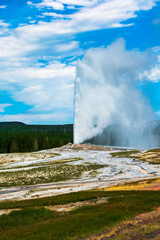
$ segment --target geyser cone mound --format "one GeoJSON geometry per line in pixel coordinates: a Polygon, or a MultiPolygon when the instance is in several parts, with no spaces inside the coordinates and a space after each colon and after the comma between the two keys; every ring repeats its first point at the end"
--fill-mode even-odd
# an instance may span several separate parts
{"type": "Polygon", "coordinates": [[[77,74],[75,92],[75,111],[74,134],[74,143],[82,143],[89,139],[95,144],[111,145],[115,146],[147,148],[157,146],[157,140],[153,135],[153,131],[147,131],[145,130],[148,123],[154,120],[153,110],[149,103],[149,100],[145,97],[140,89],[143,84],[147,84],[146,79],[142,79],[143,73],[151,67],[150,56],[147,52],[129,51],[126,50],[124,41],[122,39],[105,48],[91,49],[87,51],[83,59],[77,64],[77,74]]]}

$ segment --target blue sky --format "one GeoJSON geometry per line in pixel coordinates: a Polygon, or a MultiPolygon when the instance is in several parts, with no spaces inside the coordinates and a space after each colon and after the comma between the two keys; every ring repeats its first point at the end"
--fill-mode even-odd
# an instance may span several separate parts
{"type": "Polygon", "coordinates": [[[157,60],[150,72],[146,73],[147,80],[141,89],[144,95],[148,97],[157,118],[160,118],[160,99],[159,95],[160,87],[160,1],[152,0],[80,0],[35,0],[31,1],[17,0],[0,0],[0,121],[22,121],[28,123],[54,124],[73,123],[74,81],[76,74],[76,66],[77,60],[82,58],[85,51],[92,47],[104,47],[119,38],[124,38],[126,42],[126,48],[129,50],[136,49],[143,52],[147,49],[155,54],[157,60]]]}

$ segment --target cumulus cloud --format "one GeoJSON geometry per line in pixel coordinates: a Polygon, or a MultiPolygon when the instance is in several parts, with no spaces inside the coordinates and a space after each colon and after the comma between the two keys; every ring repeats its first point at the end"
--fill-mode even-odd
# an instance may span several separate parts
{"type": "Polygon", "coordinates": [[[144,79],[154,82],[159,82],[160,80],[160,65],[158,65],[154,67],[149,71],[147,69],[145,72],[140,75],[142,79],[144,79]]]}
{"type": "Polygon", "coordinates": [[[141,81],[138,75],[150,67],[150,56],[148,52],[128,51],[125,48],[125,44],[123,39],[121,39],[106,48],[91,49],[87,51],[83,59],[78,63],[77,68],[76,90],[75,97],[75,116],[74,131],[75,143],[80,143],[99,134],[102,134],[103,130],[109,126],[115,124],[117,124],[123,128],[123,134],[120,138],[122,147],[127,145],[123,145],[127,137],[128,141],[127,146],[134,147],[146,147],[145,137],[140,135],[140,133],[147,124],[154,119],[153,110],[148,101],[141,93],[137,87],[141,85],[141,81]]]}

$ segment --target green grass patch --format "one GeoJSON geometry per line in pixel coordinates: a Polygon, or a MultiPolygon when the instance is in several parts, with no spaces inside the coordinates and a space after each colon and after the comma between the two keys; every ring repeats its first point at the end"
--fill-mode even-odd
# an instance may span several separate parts
{"type": "Polygon", "coordinates": [[[138,150],[133,150],[129,151],[123,151],[110,153],[110,154],[112,157],[125,158],[133,158],[135,153],[136,154],[142,153],[138,150]]]}
{"type": "Polygon", "coordinates": [[[45,166],[31,169],[27,170],[14,171],[6,172],[1,172],[0,175],[0,186],[10,186],[25,185],[29,185],[36,184],[53,182],[64,181],[80,177],[85,171],[90,171],[99,169],[105,167],[105,165],[102,165],[94,163],[95,164],[81,164],[77,165],[61,164],[56,164],[49,166],[45,166]]]}
{"type": "Polygon", "coordinates": [[[24,208],[20,211],[14,211],[7,215],[2,215],[0,218],[0,239],[7,240],[33,240],[60,240],[58,239],[64,240],[79,239],[82,237],[99,232],[122,221],[130,218],[138,214],[152,210],[159,205],[160,199],[160,192],[154,191],[155,192],[133,191],[106,192],[104,191],[85,191],[83,192],[66,194],[59,196],[47,198],[14,202],[0,203],[0,208],[8,204],[8,208],[12,206],[24,208]],[[44,209],[43,206],[50,204],[65,204],[65,203],[91,199],[100,197],[110,197],[107,203],[99,204],[92,206],[81,207],[69,213],[56,213],[52,211],[44,209]]]}
{"type": "Polygon", "coordinates": [[[94,170],[90,172],[89,176],[92,177],[96,177],[98,173],[98,171],[94,170]]]}
{"type": "Polygon", "coordinates": [[[153,161],[149,162],[149,164],[154,165],[160,165],[160,161],[153,161]]]}
{"type": "Polygon", "coordinates": [[[160,148],[156,149],[151,149],[146,152],[160,152],[160,148]]]}

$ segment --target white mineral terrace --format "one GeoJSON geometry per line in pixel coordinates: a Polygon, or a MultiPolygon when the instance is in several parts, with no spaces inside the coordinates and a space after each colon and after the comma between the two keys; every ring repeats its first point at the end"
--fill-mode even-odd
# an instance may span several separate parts
{"type": "MultiPolygon", "coordinates": [[[[34,166],[28,166],[37,163],[42,163],[47,162],[49,165],[49,161],[66,159],[73,158],[82,158],[83,160],[72,161],[63,164],[84,164],[87,162],[93,163],[97,163],[101,165],[106,165],[106,167],[96,170],[96,175],[94,176],[85,171],[82,176],[78,179],[72,179],[68,181],[58,182],[54,182],[43,184],[15,186],[11,187],[0,187],[0,201],[9,200],[16,200],[33,198],[40,197],[51,196],[84,190],[88,190],[98,188],[102,188],[113,185],[126,182],[134,181],[147,178],[153,178],[160,176],[160,165],[152,165],[145,162],[140,161],[133,158],[123,158],[111,157],[109,150],[104,151],[85,149],[86,148],[76,150],[71,148],[63,148],[58,149],[54,149],[38,152],[41,153],[59,153],[62,155],[51,158],[34,160],[25,158],[21,161],[19,160],[12,163],[7,164],[3,164],[3,167],[0,172],[15,171],[19,171],[25,169],[37,168],[34,166]]],[[[112,150],[112,152],[116,152],[118,150],[112,150]]]]}

